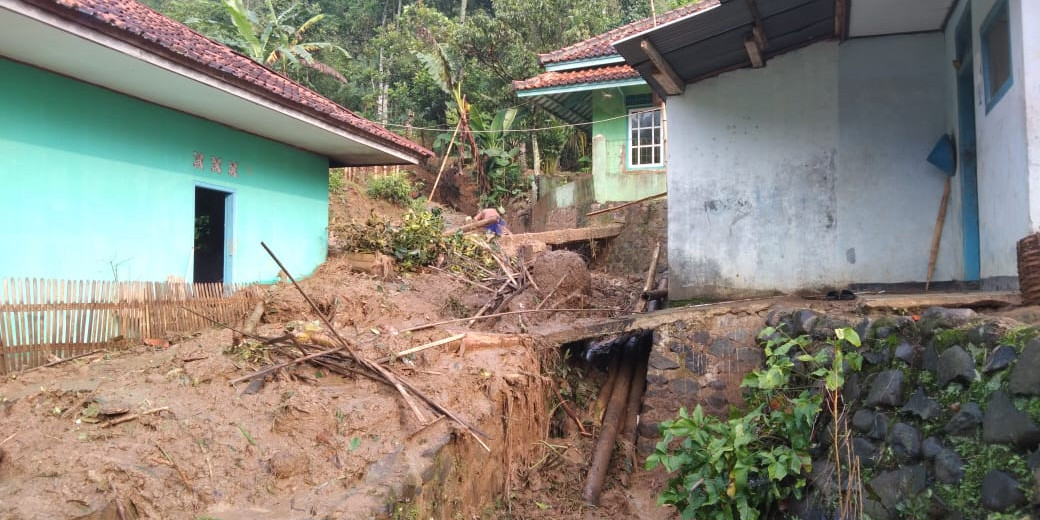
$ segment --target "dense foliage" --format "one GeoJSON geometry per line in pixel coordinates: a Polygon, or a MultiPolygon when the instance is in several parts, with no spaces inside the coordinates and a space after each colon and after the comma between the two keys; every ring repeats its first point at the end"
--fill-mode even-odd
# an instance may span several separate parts
{"type": "MultiPolygon", "coordinates": [[[[540,72],[536,54],[558,49],[650,14],[650,1],[656,1],[657,13],[695,0],[437,0],[144,0],[162,12],[219,41],[319,91],[331,99],[416,140],[431,144],[438,135],[452,132],[461,111],[471,114],[473,120],[493,121],[504,109],[515,108],[513,130],[519,130],[509,147],[497,148],[507,154],[516,146],[537,137],[546,162],[558,161],[563,147],[579,129],[524,131],[560,123],[544,112],[512,95],[511,81],[527,78],[540,72]],[[443,79],[423,61],[434,53],[445,56],[452,65],[459,96],[445,92],[443,79]]],[[[500,153],[483,157],[500,165],[506,157],[500,153]]],[[[504,194],[485,189],[483,194],[497,200],[504,194]]],[[[523,156],[514,153],[507,158],[514,165],[523,156]]],[[[512,174],[499,167],[503,180],[512,174]]],[[[572,153],[575,162],[585,152],[572,153]]],[[[530,165],[517,165],[519,171],[530,165]]],[[[512,185],[501,189],[512,192],[512,185]]]]}
{"type": "Polygon", "coordinates": [[[648,470],[660,465],[674,475],[659,498],[660,503],[675,505],[684,519],[709,518],[755,520],[764,517],[788,497],[800,497],[811,463],[812,436],[825,405],[830,409],[844,383],[844,370],[859,370],[863,358],[854,350],[860,346],[860,338],[851,328],[835,329],[835,338],[823,345],[814,345],[808,335],[790,339],[772,328],[766,328],[760,336],[766,357],[764,368],[754,371],[744,379],[745,408],[734,411],[728,421],[704,414],[699,405],[692,414],[682,408],[677,418],[661,424],[662,439],[647,460],[648,470]]]}

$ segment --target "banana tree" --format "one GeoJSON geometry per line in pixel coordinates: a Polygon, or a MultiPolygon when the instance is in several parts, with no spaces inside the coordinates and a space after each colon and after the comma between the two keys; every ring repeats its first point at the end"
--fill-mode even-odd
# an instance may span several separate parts
{"type": "Polygon", "coordinates": [[[342,83],[347,83],[346,78],[331,66],[316,59],[314,53],[327,50],[337,52],[349,58],[349,53],[341,47],[332,43],[304,41],[305,33],[321,21],[325,15],[320,13],[313,16],[297,27],[290,26],[289,21],[296,13],[301,4],[296,2],[280,13],[276,11],[271,0],[266,1],[266,12],[262,18],[248,8],[242,0],[223,0],[224,7],[230,16],[239,39],[227,43],[237,48],[253,60],[278,69],[285,73],[290,71],[298,73],[304,68],[311,69],[334,78],[342,83]]]}

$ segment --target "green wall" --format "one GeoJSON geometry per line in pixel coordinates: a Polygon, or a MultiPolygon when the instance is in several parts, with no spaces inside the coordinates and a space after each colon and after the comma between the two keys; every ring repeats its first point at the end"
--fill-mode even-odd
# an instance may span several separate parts
{"type": "Polygon", "coordinates": [[[327,248],[327,159],[253,135],[8,60],[0,59],[0,244],[0,278],[30,276],[50,278],[118,280],[165,280],[169,275],[191,279],[195,188],[198,184],[233,192],[233,231],[235,240],[231,278],[233,282],[271,281],[279,270],[259,245],[265,240],[297,277],[309,274],[325,259],[327,248]],[[211,172],[211,157],[222,158],[221,173],[211,172]],[[204,154],[203,168],[194,168],[195,153],[204,154]],[[228,175],[231,161],[237,162],[238,176],[228,175]]]}
{"type": "Polygon", "coordinates": [[[604,202],[630,201],[667,191],[667,180],[664,168],[629,168],[626,161],[627,135],[627,112],[630,107],[625,106],[625,96],[649,94],[649,86],[643,86],[606,89],[592,93],[593,121],[604,121],[593,124],[592,161],[596,201],[604,202]]]}

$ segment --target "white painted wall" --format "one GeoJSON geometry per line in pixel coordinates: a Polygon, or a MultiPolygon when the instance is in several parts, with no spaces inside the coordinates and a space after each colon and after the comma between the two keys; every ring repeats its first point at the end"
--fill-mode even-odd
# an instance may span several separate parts
{"type": "MultiPolygon", "coordinates": [[[[862,282],[925,281],[932,237],[946,175],[925,159],[941,135],[949,131],[944,111],[945,87],[943,80],[944,68],[952,68],[944,58],[943,39],[941,33],[929,33],[848,40],[839,47],[839,126],[838,225],[840,250],[849,254],[841,268],[845,278],[837,281],[862,282]]],[[[959,204],[949,204],[933,280],[949,280],[959,278],[963,272],[959,204]]]]}
{"type": "MultiPolygon", "coordinates": [[[[863,282],[924,281],[931,236],[944,180],[943,174],[924,161],[938,137],[946,131],[943,36],[937,33],[853,40],[821,43],[777,57],[765,69],[737,71],[687,86],[685,95],[669,98],[669,254],[671,298],[678,299],[713,293],[731,295],[768,290],[788,291],[863,282]]],[[[948,226],[934,279],[947,280],[962,272],[957,226],[948,226]]],[[[956,215],[956,199],[951,200],[952,215],[956,215]]]]}
{"type": "MultiPolygon", "coordinates": [[[[1025,85],[1028,80],[1024,75],[1023,64],[1022,1],[1009,0],[1011,26],[1013,86],[987,114],[982,73],[982,58],[979,37],[980,27],[996,1],[992,0],[974,0],[972,4],[974,60],[976,79],[976,123],[979,195],[981,274],[983,278],[1017,276],[1016,242],[1030,232],[1030,216],[1040,214],[1040,206],[1034,202],[1030,210],[1030,200],[1040,196],[1030,194],[1029,174],[1027,173],[1025,85]]],[[[1030,11],[1037,11],[1036,0],[1028,0],[1030,11]]],[[[1032,24],[1037,25],[1037,19],[1034,12],[1032,24]]],[[[1029,41],[1035,40],[1038,35],[1032,34],[1029,41]]]]}
{"type": "Polygon", "coordinates": [[[1030,214],[1030,232],[1040,231],[1040,1],[1019,1],[1021,16],[1022,51],[1021,55],[1023,85],[1025,104],[1026,138],[1027,142],[1027,160],[1030,214]]]}
{"type": "Polygon", "coordinates": [[[766,68],[757,70],[743,69],[687,86],[685,95],[668,98],[669,121],[668,178],[669,204],[669,290],[673,300],[711,293],[733,294],[752,289],[788,290],[831,282],[839,260],[837,244],[837,197],[835,189],[838,141],[837,44],[829,41],[772,59],[766,68]]]}

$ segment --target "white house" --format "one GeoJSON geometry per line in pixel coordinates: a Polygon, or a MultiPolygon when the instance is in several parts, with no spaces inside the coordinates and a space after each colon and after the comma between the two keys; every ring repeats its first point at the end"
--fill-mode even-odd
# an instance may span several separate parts
{"type": "Polygon", "coordinates": [[[624,39],[614,46],[661,96],[667,96],[670,295],[672,299],[844,286],[850,284],[889,284],[926,281],[933,234],[947,174],[925,160],[945,133],[955,142],[956,165],[933,280],[978,282],[983,289],[1017,287],[1016,241],[1040,228],[1040,1],[1019,0],[705,0],[716,5],[624,39]]]}

